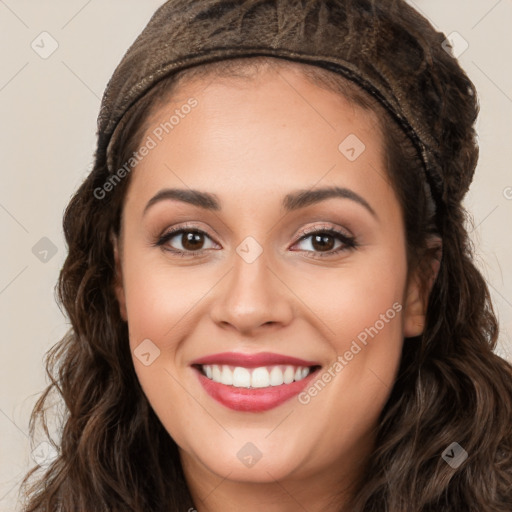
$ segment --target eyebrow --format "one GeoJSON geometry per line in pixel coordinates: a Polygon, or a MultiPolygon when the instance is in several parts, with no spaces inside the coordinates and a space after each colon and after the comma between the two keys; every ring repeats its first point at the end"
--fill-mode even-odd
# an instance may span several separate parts
{"type": "MultiPolygon", "coordinates": [[[[328,199],[335,198],[349,199],[361,205],[369,211],[373,216],[377,218],[376,212],[365,199],[358,194],[351,190],[343,187],[327,187],[311,190],[306,189],[295,191],[286,195],[283,200],[282,206],[286,212],[291,212],[328,199]]],[[[216,195],[191,189],[166,188],[161,190],[154,196],[149,201],[144,208],[143,215],[154,205],[159,202],[166,200],[173,200],[187,203],[206,210],[215,211],[221,210],[221,204],[216,195]]]]}

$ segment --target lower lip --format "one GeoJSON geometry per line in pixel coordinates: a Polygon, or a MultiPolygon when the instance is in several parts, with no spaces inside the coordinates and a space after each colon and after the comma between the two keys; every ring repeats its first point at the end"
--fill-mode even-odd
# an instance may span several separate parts
{"type": "Polygon", "coordinates": [[[264,388],[248,388],[236,387],[215,382],[203,375],[199,369],[194,368],[205,391],[213,398],[223,405],[229,408],[237,411],[254,412],[262,412],[272,409],[276,407],[297,395],[307,386],[317,371],[312,372],[302,380],[277,386],[272,386],[264,388]]]}

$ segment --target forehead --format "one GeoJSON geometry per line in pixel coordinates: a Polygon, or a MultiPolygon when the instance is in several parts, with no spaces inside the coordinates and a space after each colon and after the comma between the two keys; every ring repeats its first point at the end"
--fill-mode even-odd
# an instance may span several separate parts
{"type": "Polygon", "coordinates": [[[229,76],[204,76],[182,81],[153,111],[140,144],[150,144],[152,148],[136,167],[131,180],[129,196],[147,198],[161,187],[176,185],[209,190],[221,196],[231,191],[249,190],[255,195],[268,193],[269,188],[274,190],[306,187],[311,188],[317,182],[340,184],[362,189],[373,188],[375,192],[386,189],[383,140],[377,115],[350,102],[344,96],[314,84],[296,69],[280,69],[268,68],[253,76],[241,78],[229,76]]]}

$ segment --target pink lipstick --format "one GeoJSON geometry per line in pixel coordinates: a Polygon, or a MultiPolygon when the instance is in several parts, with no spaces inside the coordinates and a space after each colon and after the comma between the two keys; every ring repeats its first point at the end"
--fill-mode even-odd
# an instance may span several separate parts
{"type": "Polygon", "coordinates": [[[313,376],[320,367],[318,362],[301,359],[294,357],[270,353],[246,354],[231,352],[226,352],[203,357],[195,360],[191,364],[195,371],[202,386],[209,395],[223,405],[234,410],[250,412],[261,412],[274,408],[297,395],[311,382],[313,376]]]}

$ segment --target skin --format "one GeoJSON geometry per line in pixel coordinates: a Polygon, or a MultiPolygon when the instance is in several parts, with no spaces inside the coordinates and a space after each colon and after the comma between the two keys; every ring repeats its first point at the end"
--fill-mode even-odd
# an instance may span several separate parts
{"type": "MultiPolygon", "coordinates": [[[[375,115],[349,103],[345,98],[312,84],[295,69],[266,69],[250,81],[233,78],[189,81],[177,90],[175,98],[155,113],[144,138],[190,97],[197,98],[198,104],[135,168],[123,207],[121,237],[114,242],[118,279],[116,291],[122,317],[127,321],[134,366],[144,392],[165,428],[178,444],[187,481],[198,511],[295,511],[303,507],[310,512],[328,509],[330,497],[340,490],[338,508],[343,506],[373,447],[376,424],[395,380],[404,337],[419,335],[423,329],[425,305],[416,275],[408,273],[403,219],[396,194],[385,177],[384,150],[375,115]],[[236,412],[208,397],[189,364],[197,357],[227,351],[250,353],[271,352],[317,361],[325,369],[348,350],[356,336],[373,324],[397,302],[403,309],[305,406],[294,398],[267,412],[236,412]],[[205,232],[201,257],[179,257],[154,244],[163,233],[186,222],[205,232]],[[376,214],[351,199],[331,198],[285,214],[281,200],[293,190],[343,186],[363,197],[376,214]],[[142,213],[147,203],[160,189],[177,187],[215,194],[223,208],[211,212],[178,200],[163,200],[142,213]],[[328,255],[343,244],[333,237],[325,250],[310,237],[301,241],[301,229],[335,227],[356,238],[358,246],[328,255]],[[349,134],[355,134],[367,147],[352,163],[337,148],[349,134]],[[254,238],[264,252],[249,264],[235,250],[248,235],[254,238]],[[144,365],[132,352],[147,338],[161,351],[149,367],[144,365]],[[237,452],[250,441],[263,455],[250,469],[237,458],[237,452]]],[[[180,233],[166,243],[166,248],[184,249],[186,242],[180,233]]]]}

